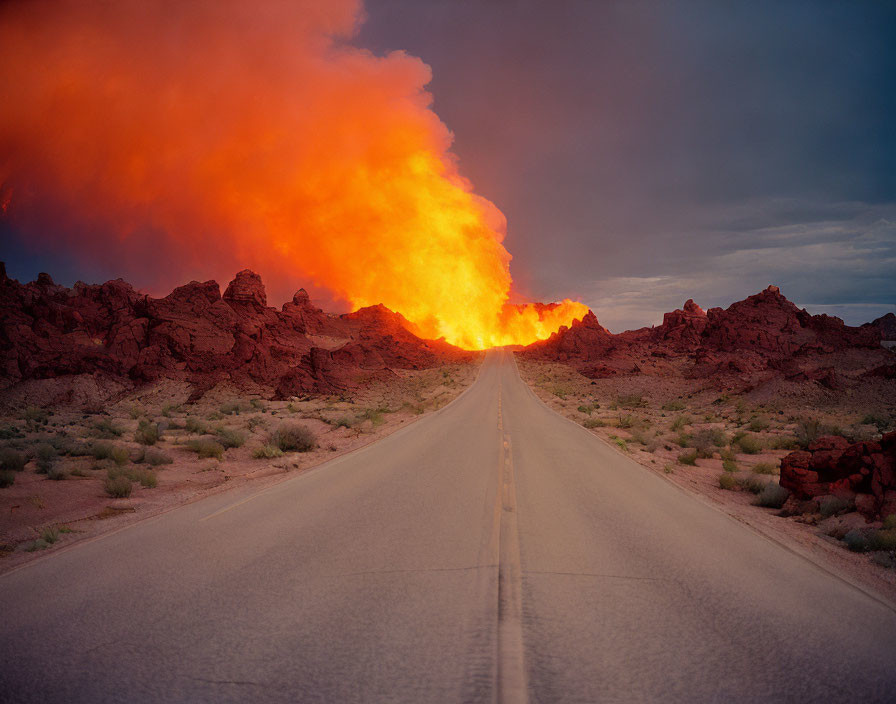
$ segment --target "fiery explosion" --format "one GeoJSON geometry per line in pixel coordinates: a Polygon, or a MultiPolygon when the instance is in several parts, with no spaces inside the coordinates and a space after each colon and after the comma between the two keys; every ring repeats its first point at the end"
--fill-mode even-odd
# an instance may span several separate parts
{"type": "Polygon", "coordinates": [[[400,51],[381,57],[349,45],[363,11],[354,0],[303,1],[290,3],[94,1],[7,3],[0,12],[0,183],[12,198],[8,214],[22,230],[75,256],[122,268],[139,283],[160,288],[197,274],[220,277],[247,266],[257,269],[279,294],[295,288],[296,279],[310,280],[358,307],[380,302],[411,320],[419,334],[474,349],[507,344],[528,344],[583,316],[586,306],[567,300],[549,309],[508,305],[511,288],[504,216],[459,174],[450,146],[453,136],[430,108],[428,65],[400,51]]]}

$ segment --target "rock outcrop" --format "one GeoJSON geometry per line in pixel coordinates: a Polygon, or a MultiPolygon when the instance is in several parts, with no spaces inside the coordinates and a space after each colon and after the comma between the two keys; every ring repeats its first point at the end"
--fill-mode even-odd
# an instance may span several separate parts
{"type": "Polygon", "coordinates": [[[782,458],[780,484],[791,491],[800,499],[808,499],[825,495],[834,495],[854,500],[858,511],[868,520],[875,520],[896,513],[896,431],[882,436],[878,442],[862,442],[851,444],[843,437],[823,436],[808,446],[808,450],[794,452],[782,458]]]}
{"type": "Polygon", "coordinates": [[[888,341],[896,341],[896,314],[890,312],[876,319],[869,323],[864,324],[861,328],[870,328],[879,331],[883,340],[888,341]]]}
{"type": "Polygon", "coordinates": [[[401,317],[380,306],[341,316],[326,314],[314,307],[303,289],[279,310],[267,306],[265,288],[259,276],[248,270],[240,271],[222,294],[216,281],[190,282],[160,299],[147,296],[120,279],[100,285],[77,284],[71,289],[56,285],[46,273],[24,285],[8,278],[3,267],[0,271],[0,389],[26,381],[82,375],[104,375],[138,385],[166,378],[184,380],[194,385],[198,393],[222,381],[255,383],[282,397],[348,388],[360,378],[392,370],[430,367],[450,361],[469,359],[471,354],[441,342],[422,340],[406,330],[401,317]]]}
{"type": "Polygon", "coordinates": [[[616,374],[677,374],[692,378],[715,378],[725,382],[738,379],[745,384],[754,384],[762,377],[814,382],[831,389],[840,388],[843,382],[833,357],[846,351],[855,352],[862,358],[857,363],[863,372],[881,367],[883,375],[893,356],[880,346],[880,330],[875,327],[849,327],[838,318],[822,315],[811,315],[785,298],[777,287],[772,286],[725,309],[713,308],[705,312],[691,299],[681,309],[665,314],[662,325],[616,334],[609,333],[590,312],[582,321],[561,329],[547,340],[530,345],[519,353],[526,358],[559,361],[569,364],[585,375],[594,378],[616,374]]]}

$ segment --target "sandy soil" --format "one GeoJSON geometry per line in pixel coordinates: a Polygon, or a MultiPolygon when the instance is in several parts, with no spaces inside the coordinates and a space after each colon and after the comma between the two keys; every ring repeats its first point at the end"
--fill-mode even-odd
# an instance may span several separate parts
{"type": "MultiPolygon", "coordinates": [[[[795,512],[791,501],[784,510],[753,505],[765,483],[778,483],[780,459],[816,430],[837,429],[855,439],[873,438],[880,429],[861,421],[867,420],[863,399],[842,398],[837,402],[819,403],[813,388],[801,395],[798,385],[789,385],[778,395],[765,390],[761,397],[721,394],[701,381],[676,378],[628,377],[591,380],[563,364],[517,359],[522,378],[548,406],[585,427],[624,454],[779,543],[853,583],[860,584],[896,602],[896,552],[852,553],[839,538],[851,529],[872,527],[848,505],[825,518],[816,504],[803,505],[795,512]],[[731,489],[721,489],[720,478],[731,475],[727,482],[731,489]]],[[[893,407],[878,408],[875,417],[893,421],[893,407]]]]}
{"type": "Polygon", "coordinates": [[[290,402],[275,402],[222,386],[211,390],[198,403],[185,403],[191,389],[168,382],[143,391],[98,413],[60,409],[48,412],[33,408],[0,418],[0,447],[17,451],[28,461],[11,486],[0,488],[0,573],[54,549],[107,532],[216,492],[252,482],[262,488],[375,441],[446,405],[474,381],[481,359],[471,364],[459,364],[418,371],[398,371],[390,381],[374,381],[343,396],[297,398],[290,402]],[[312,451],[280,453],[272,444],[272,433],[285,424],[301,424],[316,436],[316,446],[312,451]],[[131,487],[129,496],[114,498],[106,488],[109,477],[118,475],[131,487]],[[160,439],[151,446],[137,441],[140,425],[160,428],[160,439]],[[222,456],[201,458],[196,451],[197,443],[222,456]],[[42,452],[50,457],[41,474],[39,457],[42,452]]]}

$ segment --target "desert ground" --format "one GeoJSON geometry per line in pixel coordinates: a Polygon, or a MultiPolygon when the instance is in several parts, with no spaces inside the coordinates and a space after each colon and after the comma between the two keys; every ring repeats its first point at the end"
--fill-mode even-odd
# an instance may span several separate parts
{"type": "Polygon", "coordinates": [[[190,386],[169,381],[144,389],[104,408],[40,408],[32,405],[0,416],[0,456],[4,486],[0,491],[0,571],[8,570],[37,557],[122,527],[214,493],[251,482],[263,488],[369,444],[446,405],[471,384],[481,360],[470,363],[451,364],[423,370],[396,370],[390,380],[373,380],[345,394],[299,397],[277,402],[221,384],[197,402],[188,402],[190,386]]]}

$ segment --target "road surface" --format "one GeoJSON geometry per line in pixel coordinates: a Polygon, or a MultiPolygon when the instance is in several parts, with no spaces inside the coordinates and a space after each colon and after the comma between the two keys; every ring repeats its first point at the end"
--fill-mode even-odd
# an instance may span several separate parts
{"type": "Polygon", "coordinates": [[[265,490],[251,489],[217,495],[45,558],[0,577],[0,700],[7,702],[474,702],[483,701],[582,702],[883,702],[896,700],[896,615],[889,607],[686,494],[546,408],[522,382],[509,353],[492,351],[472,388],[447,407],[373,445],[265,490]]]}

